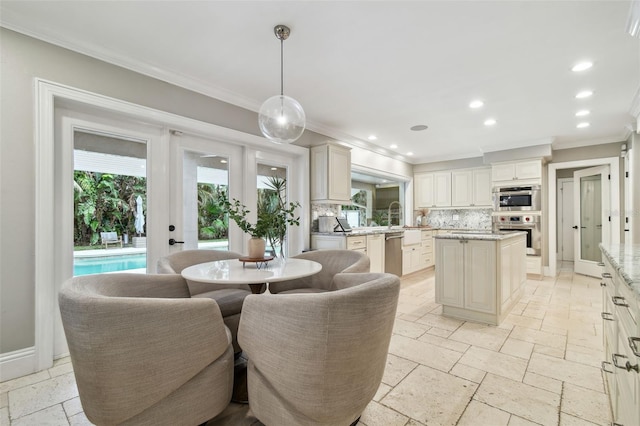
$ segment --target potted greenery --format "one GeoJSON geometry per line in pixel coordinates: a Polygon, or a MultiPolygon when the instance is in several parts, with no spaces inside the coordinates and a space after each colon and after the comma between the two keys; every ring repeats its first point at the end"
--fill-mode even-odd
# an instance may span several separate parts
{"type": "Polygon", "coordinates": [[[299,225],[299,216],[295,216],[295,210],[301,205],[297,202],[284,203],[284,198],[286,183],[285,179],[274,177],[270,177],[268,185],[268,191],[259,195],[257,219],[255,225],[248,221],[246,216],[251,212],[239,200],[235,199],[229,201],[224,194],[220,200],[223,207],[231,220],[235,221],[242,231],[250,235],[248,258],[260,258],[264,256],[267,238],[272,248],[280,246],[280,256],[284,258],[284,242],[286,235],[287,226],[299,225]]]}

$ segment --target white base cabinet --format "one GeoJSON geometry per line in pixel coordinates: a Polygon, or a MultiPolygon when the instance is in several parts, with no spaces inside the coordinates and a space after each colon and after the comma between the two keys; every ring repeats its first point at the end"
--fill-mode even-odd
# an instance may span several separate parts
{"type": "Polygon", "coordinates": [[[603,339],[605,360],[601,363],[608,388],[613,417],[613,424],[623,426],[640,425],[640,346],[640,298],[629,286],[605,256],[604,257],[604,270],[601,283],[603,298],[603,311],[601,315],[603,320],[603,339]]]}
{"type": "Polygon", "coordinates": [[[443,315],[497,325],[501,322],[521,296],[523,286],[526,280],[526,243],[524,235],[500,240],[464,239],[456,238],[448,239],[436,237],[436,251],[435,302],[443,305],[443,315]]]}
{"type": "Polygon", "coordinates": [[[385,264],[385,234],[373,234],[371,235],[367,235],[366,240],[366,252],[370,259],[370,272],[380,273],[384,272],[385,264]]]}

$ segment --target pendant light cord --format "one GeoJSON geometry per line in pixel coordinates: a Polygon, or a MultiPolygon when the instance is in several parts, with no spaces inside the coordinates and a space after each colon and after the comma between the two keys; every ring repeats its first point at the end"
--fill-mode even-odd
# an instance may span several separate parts
{"type": "Polygon", "coordinates": [[[281,40],[281,96],[283,96],[283,44],[284,40],[281,39],[280,42],[281,40]]]}

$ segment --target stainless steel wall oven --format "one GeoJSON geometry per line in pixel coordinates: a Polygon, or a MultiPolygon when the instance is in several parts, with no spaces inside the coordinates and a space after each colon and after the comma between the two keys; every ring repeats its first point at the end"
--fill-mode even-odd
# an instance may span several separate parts
{"type": "Polygon", "coordinates": [[[541,190],[540,185],[530,185],[526,186],[494,187],[493,192],[494,211],[541,211],[541,190]]]}
{"type": "Polygon", "coordinates": [[[527,232],[526,240],[527,244],[526,254],[533,256],[541,256],[541,215],[513,215],[499,215],[493,216],[492,222],[493,232],[507,232],[522,231],[527,232]]]}

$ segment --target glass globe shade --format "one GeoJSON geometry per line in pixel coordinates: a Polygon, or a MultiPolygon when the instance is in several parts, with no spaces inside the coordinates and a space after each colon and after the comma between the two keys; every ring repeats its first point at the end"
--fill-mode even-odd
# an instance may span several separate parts
{"type": "Polygon", "coordinates": [[[262,133],[266,138],[275,143],[291,143],[298,139],[302,134],[305,128],[305,114],[301,105],[294,99],[290,97],[282,95],[276,95],[266,100],[262,105],[259,111],[259,126],[262,133]]]}

